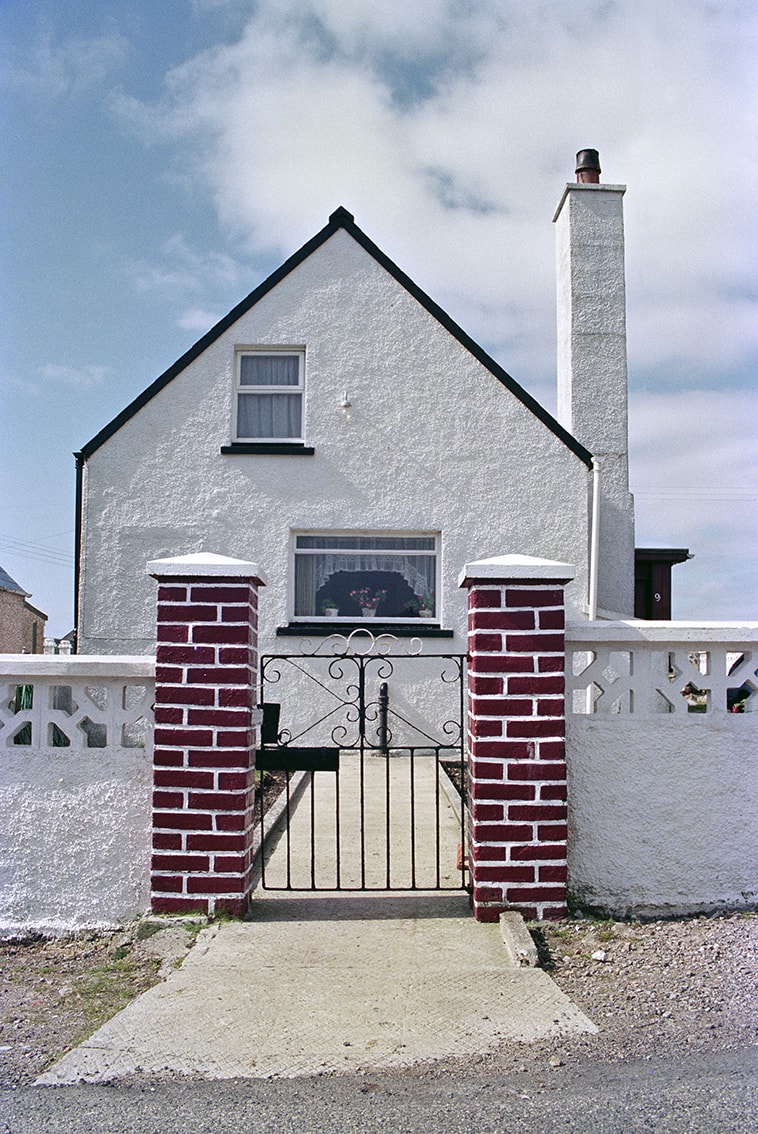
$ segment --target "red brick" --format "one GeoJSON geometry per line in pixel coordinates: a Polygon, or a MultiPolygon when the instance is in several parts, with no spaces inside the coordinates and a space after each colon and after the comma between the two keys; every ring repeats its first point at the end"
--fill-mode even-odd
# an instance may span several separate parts
{"type": "Polygon", "coordinates": [[[252,770],[248,771],[218,772],[218,785],[219,790],[246,790],[253,787],[254,783],[254,774],[252,770]]]}
{"type": "Polygon", "coordinates": [[[490,886],[475,886],[473,890],[473,899],[475,903],[498,902],[503,903],[503,894],[502,889],[497,889],[490,886]]]}
{"type": "Polygon", "coordinates": [[[251,621],[251,611],[248,604],[242,605],[226,605],[221,607],[221,614],[220,621],[224,623],[241,623],[248,627],[251,621]]]}
{"type": "Polygon", "coordinates": [[[530,804],[512,804],[508,810],[508,816],[510,820],[536,821],[540,820],[551,821],[565,821],[567,813],[566,807],[559,803],[551,805],[547,804],[530,804]]]}
{"type": "Polygon", "coordinates": [[[206,646],[200,647],[192,645],[179,645],[175,644],[167,645],[158,644],[156,654],[158,663],[163,664],[190,665],[212,665],[216,663],[215,649],[206,646]]]}
{"type": "Polygon", "coordinates": [[[153,781],[156,787],[180,788],[212,788],[214,784],[214,773],[207,771],[199,771],[182,768],[170,769],[155,768],[153,774],[153,781]]]}
{"type": "Polygon", "coordinates": [[[154,720],[156,724],[168,725],[173,724],[184,724],[184,709],[180,707],[159,705],[157,703],[154,708],[154,720]]]}
{"type": "Polygon", "coordinates": [[[172,624],[163,624],[158,627],[158,641],[161,643],[187,643],[189,639],[189,628],[186,624],[174,623],[172,624]]]}
{"type": "Polygon", "coordinates": [[[154,790],[152,796],[152,807],[157,810],[172,809],[176,808],[179,809],[183,808],[184,802],[183,792],[154,790]]]}
{"type": "Polygon", "coordinates": [[[482,823],[474,822],[471,827],[476,842],[520,842],[532,838],[532,826],[523,824],[495,823],[482,823]]]}
{"type": "Polygon", "coordinates": [[[507,846],[503,844],[497,845],[486,845],[478,846],[476,850],[476,860],[479,865],[492,865],[506,861],[507,857],[507,846]]]}
{"type": "Polygon", "coordinates": [[[194,729],[171,727],[157,727],[154,732],[154,742],[159,745],[170,747],[209,746],[213,743],[213,734],[211,730],[205,729],[194,729]]]}
{"type": "Polygon", "coordinates": [[[469,635],[469,648],[472,653],[491,652],[496,652],[501,653],[503,649],[503,636],[499,634],[480,632],[471,632],[469,635]]]}
{"type": "Polygon", "coordinates": [[[469,590],[469,606],[479,609],[497,609],[501,607],[502,603],[502,590],[493,588],[479,587],[475,586],[469,590]]]}
{"type": "Polygon", "coordinates": [[[191,850],[211,852],[234,852],[243,853],[246,848],[246,838],[243,833],[221,834],[214,832],[207,833],[189,834],[186,837],[187,845],[187,850],[191,850]]]}
{"type": "Polygon", "coordinates": [[[566,776],[566,765],[562,762],[548,762],[527,761],[509,764],[507,770],[507,780],[543,780],[564,781],[566,776]]]}
{"type": "Polygon", "coordinates": [[[156,875],[151,878],[151,889],[154,891],[174,893],[181,893],[183,889],[183,879],[181,876],[161,875],[156,875]]]}
{"type": "Polygon", "coordinates": [[[220,685],[248,685],[251,676],[249,667],[238,667],[219,666],[211,668],[188,668],[186,680],[188,684],[220,685]]]}
{"type": "Polygon", "coordinates": [[[227,688],[221,687],[218,692],[218,704],[222,707],[249,707],[252,703],[250,689],[246,687],[236,688],[227,688]]]}
{"type": "Polygon", "coordinates": [[[475,704],[475,716],[502,717],[517,716],[532,716],[533,702],[524,698],[520,699],[511,697],[477,697],[475,704]]]}
{"type": "Polygon", "coordinates": [[[471,810],[474,819],[480,821],[489,821],[487,820],[502,821],[504,818],[504,803],[474,802],[471,810]]]}
{"type": "Polygon", "coordinates": [[[152,845],[154,850],[182,850],[184,836],[178,832],[154,832],[152,839],[152,845]]]}
{"type": "Polygon", "coordinates": [[[539,824],[537,828],[537,838],[542,842],[551,842],[567,840],[567,825],[564,823],[557,822],[555,823],[549,823],[539,824]]]}
{"type": "Polygon", "coordinates": [[[500,674],[517,673],[534,673],[534,659],[530,654],[514,655],[506,655],[502,653],[495,654],[477,654],[472,657],[469,664],[469,673],[483,674],[496,673],[500,674]]]}
{"type": "Polygon", "coordinates": [[[246,792],[227,792],[209,791],[200,793],[190,792],[188,803],[189,808],[209,809],[227,811],[233,811],[242,810],[246,805],[246,792]]]}
{"type": "Polygon", "coordinates": [[[537,715],[547,717],[561,717],[565,715],[565,707],[563,696],[551,698],[540,698],[537,702],[537,715]]]}
{"type": "MultiPolygon", "coordinates": [[[[479,739],[476,735],[472,741],[473,755],[478,758],[498,758],[504,760],[517,760],[529,758],[533,753],[527,742],[504,739],[479,739]]],[[[477,733],[479,724],[484,722],[478,722],[473,723],[477,733]]]]}
{"type": "Polygon", "coordinates": [[[218,615],[218,608],[214,605],[207,604],[189,603],[181,605],[164,604],[159,602],[157,619],[159,623],[174,622],[184,623],[209,622],[216,622],[218,615]]]}
{"type": "Polygon", "coordinates": [[[225,646],[218,649],[218,662],[222,665],[244,665],[253,668],[254,664],[254,654],[252,649],[247,646],[225,646]]]}
{"type": "Polygon", "coordinates": [[[470,773],[472,777],[478,780],[489,780],[502,781],[504,777],[504,764],[479,759],[471,760],[470,773]]]}
{"type": "Polygon", "coordinates": [[[196,708],[189,707],[187,724],[191,726],[204,725],[218,727],[224,726],[239,727],[245,729],[250,728],[250,712],[246,709],[221,709],[200,707],[196,708]]]}
{"type": "Polygon", "coordinates": [[[227,875],[207,874],[199,877],[190,875],[187,879],[187,894],[238,893],[242,888],[242,882],[241,878],[227,875]]]}
{"type": "Polygon", "coordinates": [[[538,658],[538,670],[542,673],[553,673],[558,672],[563,673],[565,666],[565,660],[562,652],[561,654],[548,656],[542,656],[538,658]]]}
{"type": "Polygon", "coordinates": [[[567,879],[567,866],[563,865],[541,865],[538,869],[539,882],[565,882],[567,879]]]}
{"type": "Polygon", "coordinates": [[[565,887],[535,884],[534,886],[510,887],[505,891],[508,902],[524,901],[543,902],[548,901],[565,902],[565,887]]]}
{"type": "Polygon", "coordinates": [[[567,786],[565,782],[558,784],[544,784],[540,785],[540,799],[545,800],[556,800],[565,801],[567,798],[567,786]]]}
{"type": "Polygon", "coordinates": [[[187,913],[208,914],[208,902],[198,898],[153,896],[151,900],[151,908],[154,913],[187,913]]]}
{"type": "Polygon", "coordinates": [[[151,860],[151,871],[159,871],[176,872],[199,871],[208,872],[210,864],[210,858],[206,855],[183,854],[153,854],[151,860]]]}
{"type": "Polygon", "coordinates": [[[252,729],[248,729],[231,731],[232,730],[219,731],[216,735],[216,746],[223,748],[243,748],[252,745],[252,729]]]}
{"type": "Polygon", "coordinates": [[[252,588],[247,583],[238,585],[231,584],[219,585],[215,583],[209,584],[196,583],[192,586],[190,596],[192,602],[221,603],[248,603],[252,588]]]}
{"type": "Polygon", "coordinates": [[[495,718],[484,718],[470,722],[476,738],[485,737],[501,737],[503,729],[502,722],[495,718]]]}
{"type": "Polygon", "coordinates": [[[189,704],[197,706],[205,705],[210,706],[214,705],[216,693],[215,689],[204,689],[198,686],[188,687],[184,685],[161,685],[156,690],[156,704],[163,704],[170,705],[179,704],[184,705],[189,704]]]}
{"type": "MultiPolygon", "coordinates": [[[[568,909],[565,902],[543,906],[541,917],[542,920],[558,921],[568,918],[568,909]]],[[[536,920],[536,914],[532,917],[536,920]]]]}
{"type": "Polygon", "coordinates": [[[184,765],[184,755],[183,751],[163,747],[159,748],[155,748],[153,754],[153,766],[180,767],[184,765]]]}
{"type": "Polygon", "coordinates": [[[510,848],[510,860],[515,861],[546,860],[554,860],[565,863],[566,858],[566,844],[536,844],[532,843],[524,846],[515,846],[510,848]]]}
{"type": "Polygon", "coordinates": [[[535,616],[531,610],[518,611],[499,610],[501,611],[475,611],[469,613],[469,630],[499,630],[503,631],[520,630],[532,630],[535,626],[535,616]]]}
{"type": "MultiPolygon", "coordinates": [[[[244,831],[248,823],[248,817],[244,811],[239,811],[235,812],[216,814],[216,829],[221,832],[244,831]]],[[[251,812],[250,818],[253,816],[251,812]]]]}
{"type": "Polygon", "coordinates": [[[484,676],[472,675],[469,679],[469,692],[477,696],[492,694],[497,695],[503,693],[503,678],[494,676],[484,676]]]}
{"type": "Polygon", "coordinates": [[[506,651],[515,653],[526,652],[537,654],[544,653],[563,652],[565,643],[563,634],[547,632],[543,633],[536,632],[532,634],[506,634],[506,651]]]}
{"type": "Polygon", "coordinates": [[[172,685],[177,686],[184,683],[185,676],[185,672],[182,668],[174,666],[164,666],[156,663],[155,676],[156,690],[162,685],[172,685]]]}
{"type": "Polygon", "coordinates": [[[475,919],[481,923],[493,923],[499,920],[500,913],[504,912],[506,905],[501,894],[498,899],[497,904],[491,906],[482,904],[475,904],[475,919]]]}
{"type": "Polygon", "coordinates": [[[159,583],[158,590],[158,603],[182,603],[187,601],[187,587],[182,585],[159,583]]]}
{"type": "Polygon", "coordinates": [[[506,607],[551,607],[562,606],[564,602],[564,594],[562,589],[524,588],[509,586],[506,591],[506,607]]]}
{"type": "Polygon", "coordinates": [[[507,721],[506,730],[507,736],[513,738],[546,737],[552,739],[557,739],[565,735],[565,720],[562,716],[555,718],[546,718],[538,720],[524,720],[512,719],[507,721]]]}
{"type": "Polygon", "coordinates": [[[476,798],[484,800],[504,800],[529,801],[534,799],[536,795],[536,788],[534,784],[525,783],[480,783],[476,785],[476,798]]]}
{"type": "Polygon", "coordinates": [[[539,611],[539,629],[563,630],[565,627],[565,612],[562,607],[554,610],[543,610],[539,611]]]}
{"type": "Polygon", "coordinates": [[[192,632],[192,643],[235,644],[248,645],[250,634],[249,624],[245,623],[237,625],[224,625],[216,623],[212,625],[194,625],[192,632]]]}
{"type": "Polygon", "coordinates": [[[209,813],[202,813],[198,811],[167,811],[161,812],[155,812],[153,816],[153,828],[168,830],[188,830],[199,831],[212,829],[214,816],[209,813]]]}
{"type": "Polygon", "coordinates": [[[221,874],[243,874],[245,867],[245,855],[216,855],[214,858],[214,872],[221,874]]]}
{"type": "Polygon", "coordinates": [[[189,766],[195,768],[220,768],[235,770],[249,767],[249,748],[240,749],[236,755],[233,749],[212,749],[204,749],[190,750],[187,755],[189,766]]]}
{"type": "Polygon", "coordinates": [[[512,882],[520,882],[533,883],[535,879],[535,872],[532,866],[494,866],[490,867],[474,865],[473,872],[475,881],[497,881],[505,883],[512,882]]]}
{"type": "Polygon", "coordinates": [[[565,681],[563,676],[556,676],[534,674],[530,676],[512,676],[508,679],[507,690],[509,695],[516,695],[521,694],[537,696],[537,695],[560,694],[564,692],[565,681]]]}
{"type": "Polygon", "coordinates": [[[538,743],[538,758],[544,760],[565,760],[565,740],[549,740],[541,739],[538,743]]]}

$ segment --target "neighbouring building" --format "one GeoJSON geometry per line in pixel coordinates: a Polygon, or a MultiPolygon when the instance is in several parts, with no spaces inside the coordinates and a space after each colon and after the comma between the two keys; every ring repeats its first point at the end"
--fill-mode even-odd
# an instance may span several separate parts
{"type": "Polygon", "coordinates": [[[28,601],[31,596],[0,566],[0,653],[43,653],[45,630],[47,616],[28,601]]]}

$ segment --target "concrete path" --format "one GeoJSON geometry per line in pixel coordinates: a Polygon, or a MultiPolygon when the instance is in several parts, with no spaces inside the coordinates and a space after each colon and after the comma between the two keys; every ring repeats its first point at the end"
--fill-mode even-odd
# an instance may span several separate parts
{"type": "MultiPolygon", "coordinates": [[[[597,1030],[540,969],[510,966],[498,926],[475,923],[465,893],[295,894],[257,891],[248,921],[217,924],[202,932],[181,968],[137,999],[36,1081],[40,1084],[107,1081],[137,1073],[175,1072],[215,1079],[307,1075],[330,1071],[399,1067],[423,1061],[488,1052],[504,1042],[527,1042],[551,1035],[597,1030]]],[[[444,802],[443,870],[453,870],[460,828],[453,807],[444,802]]],[[[342,825],[345,876],[353,878],[360,860],[353,831],[342,825]]],[[[365,799],[374,801],[368,829],[387,830],[380,793],[369,791],[365,799]]],[[[280,838],[268,874],[283,876],[286,839],[280,838]]],[[[309,828],[312,810],[308,792],[297,803],[297,822],[309,828]]],[[[436,799],[431,761],[421,775],[420,793],[436,799]]],[[[291,869],[299,872],[304,864],[291,845],[291,869]]],[[[400,877],[410,866],[398,850],[396,865],[400,877]]],[[[335,836],[323,830],[325,862],[335,836]]],[[[400,778],[407,773],[398,764],[391,774],[400,778]]]]}

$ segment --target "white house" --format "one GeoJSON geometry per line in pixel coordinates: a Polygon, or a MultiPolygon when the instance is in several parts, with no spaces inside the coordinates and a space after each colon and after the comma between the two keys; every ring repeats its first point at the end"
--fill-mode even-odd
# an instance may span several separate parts
{"type": "Polygon", "coordinates": [[[212,552],[258,563],[267,577],[260,626],[262,650],[295,645],[297,637],[365,624],[441,640],[429,647],[465,651],[465,597],[457,582],[463,564],[497,554],[517,553],[570,563],[577,573],[566,594],[574,617],[589,611],[631,616],[634,602],[633,504],[627,486],[627,401],[622,186],[599,184],[596,152],[564,191],[555,217],[558,239],[559,416],[558,422],[383,253],[340,207],[328,224],[227,315],[82,449],[79,459],[78,650],[89,653],[147,653],[154,649],[154,582],[145,574],[147,561],[194,552],[212,552]]]}

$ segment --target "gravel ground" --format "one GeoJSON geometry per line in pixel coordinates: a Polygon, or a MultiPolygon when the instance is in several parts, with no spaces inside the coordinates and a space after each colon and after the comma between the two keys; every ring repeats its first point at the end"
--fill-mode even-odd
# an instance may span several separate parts
{"type": "MultiPolygon", "coordinates": [[[[509,1045],[474,1062],[505,1072],[544,1067],[547,1074],[587,1058],[613,1062],[726,1051],[755,1045],[758,1026],[758,913],[649,922],[580,920],[530,924],[546,972],[599,1027],[598,1035],[554,1039],[531,1045],[509,1045]]],[[[179,924],[155,932],[155,923],[146,920],[115,934],[85,935],[61,940],[0,943],[0,1087],[23,1086],[182,960],[198,927],[179,924]]]]}

